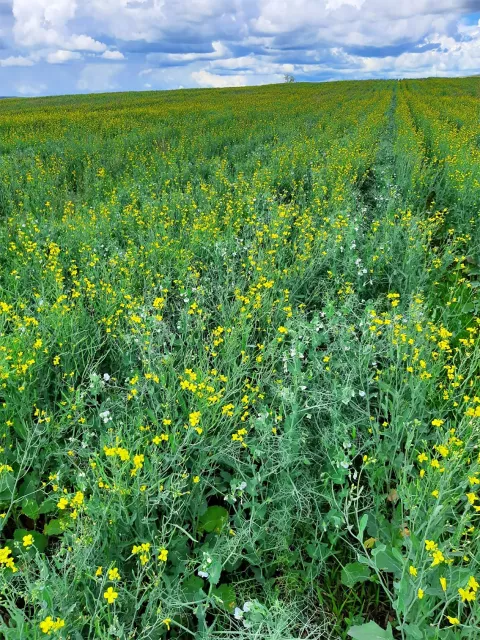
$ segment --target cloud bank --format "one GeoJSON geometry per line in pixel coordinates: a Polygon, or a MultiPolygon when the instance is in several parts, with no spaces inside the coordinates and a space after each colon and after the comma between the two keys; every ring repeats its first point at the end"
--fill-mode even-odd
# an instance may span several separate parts
{"type": "Polygon", "coordinates": [[[30,86],[34,95],[52,93],[121,90],[154,88],[243,86],[281,81],[285,73],[293,74],[298,80],[320,80],[437,75],[466,75],[480,72],[480,0],[401,0],[251,0],[89,0],[0,0],[0,71],[5,93],[25,96],[30,86]]]}

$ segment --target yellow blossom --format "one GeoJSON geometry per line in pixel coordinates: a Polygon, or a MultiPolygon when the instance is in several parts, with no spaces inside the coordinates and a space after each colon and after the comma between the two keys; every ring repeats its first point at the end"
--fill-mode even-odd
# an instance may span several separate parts
{"type": "Polygon", "coordinates": [[[23,536],[23,546],[27,548],[28,548],[34,544],[34,539],[32,535],[30,534],[23,536]]]}
{"type": "Polygon", "coordinates": [[[118,592],[116,592],[111,586],[103,593],[104,597],[107,601],[109,604],[113,604],[118,597],[118,592]]]}

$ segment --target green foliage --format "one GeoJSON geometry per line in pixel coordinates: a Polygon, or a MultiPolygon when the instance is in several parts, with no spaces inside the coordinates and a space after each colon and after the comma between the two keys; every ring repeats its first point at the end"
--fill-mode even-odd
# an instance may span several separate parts
{"type": "Polygon", "coordinates": [[[478,78],[448,80],[287,84],[259,88],[6,100],[0,104],[0,527],[1,636],[9,640],[85,638],[297,640],[327,638],[443,640],[478,637],[480,467],[477,447],[480,415],[480,287],[478,78]]]}

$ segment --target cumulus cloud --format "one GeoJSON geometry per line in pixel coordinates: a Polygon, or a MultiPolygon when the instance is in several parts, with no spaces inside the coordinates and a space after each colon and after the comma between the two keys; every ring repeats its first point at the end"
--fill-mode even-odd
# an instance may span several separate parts
{"type": "Polygon", "coordinates": [[[38,96],[43,94],[47,90],[47,85],[43,83],[35,84],[23,83],[15,85],[16,92],[23,96],[38,96]]]}
{"type": "Polygon", "coordinates": [[[10,56],[0,60],[0,67],[22,67],[31,66],[35,63],[31,59],[21,56],[10,56]]]}
{"type": "Polygon", "coordinates": [[[246,86],[247,82],[247,79],[245,75],[225,75],[225,76],[214,74],[203,68],[202,70],[191,73],[191,76],[198,85],[202,87],[212,87],[217,88],[246,86]]]}
{"type": "Polygon", "coordinates": [[[79,90],[108,90],[112,88],[143,88],[145,80],[155,88],[175,88],[179,86],[238,86],[280,80],[284,73],[292,73],[300,80],[310,80],[428,75],[433,73],[457,75],[478,72],[480,33],[478,21],[479,0],[403,0],[396,2],[380,0],[174,0],[9,0],[0,0],[3,38],[8,43],[1,66],[22,66],[71,63],[83,56],[90,59],[73,87],[79,90]]]}
{"type": "Polygon", "coordinates": [[[126,58],[125,57],[122,52],[121,52],[117,50],[108,50],[103,53],[101,57],[105,59],[112,60],[123,60],[126,58]]]}
{"type": "Polygon", "coordinates": [[[46,57],[46,61],[51,64],[63,64],[70,61],[82,59],[82,55],[76,52],[65,50],[58,50],[54,52],[48,53],[46,57]]]}
{"type": "Polygon", "coordinates": [[[105,92],[114,90],[120,88],[115,78],[123,69],[125,65],[109,64],[95,64],[86,64],[82,70],[77,82],[77,89],[83,92],[105,92]]]}
{"type": "Polygon", "coordinates": [[[13,0],[12,10],[15,21],[13,33],[16,42],[21,45],[27,47],[43,46],[60,47],[70,50],[80,50],[100,52],[106,49],[105,45],[88,35],[72,33],[69,28],[69,23],[74,19],[77,9],[77,0],[13,0]]]}

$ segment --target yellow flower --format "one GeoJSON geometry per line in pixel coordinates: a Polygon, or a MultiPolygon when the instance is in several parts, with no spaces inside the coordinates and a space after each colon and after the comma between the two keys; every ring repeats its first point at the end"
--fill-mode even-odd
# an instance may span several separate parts
{"type": "Polygon", "coordinates": [[[65,620],[58,618],[55,620],[49,615],[46,619],[40,622],[39,626],[42,632],[50,636],[52,631],[57,631],[65,626],[65,620]]]}
{"type": "Polygon", "coordinates": [[[27,548],[28,548],[34,544],[34,539],[32,535],[30,534],[23,536],[23,546],[27,548]]]}
{"type": "Polygon", "coordinates": [[[458,588],[458,592],[462,600],[462,602],[469,601],[475,601],[476,597],[475,592],[468,589],[458,588]]]}
{"type": "Polygon", "coordinates": [[[471,493],[467,493],[466,496],[468,500],[468,501],[472,506],[478,499],[478,498],[475,493],[469,492],[471,493]]]}
{"type": "Polygon", "coordinates": [[[442,576],[441,578],[440,576],[440,583],[443,591],[445,592],[447,588],[447,583],[446,578],[442,576]]]}
{"type": "Polygon", "coordinates": [[[436,566],[442,563],[443,562],[445,562],[445,558],[443,554],[439,549],[434,550],[432,557],[433,557],[433,559],[432,566],[436,566]]]}
{"type": "Polygon", "coordinates": [[[419,588],[417,592],[417,596],[419,600],[423,599],[424,595],[424,590],[420,588],[419,588]]]}
{"type": "Polygon", "coordinates": [[[109,587],[104,593],[104,597],[107,601],[109,604],[113,604],[118,597],[118,593],[111,587],[109,587]]]}
{"type": "Polygon", "coordinates": [[[57,504],[57,507],[61,510],[63,510],[68,506],[69,502],[66,498],[62,497],[57,504]]]}
{"type": "Polygon", "coordinates": [[[75,494],[75,495],[73,499],[71,500],[71,504],[77,506],[81,506],[84,502],[84,496],[83,492],[79,491],[75,494]]]}
{"type": "Polygon", "coordinates": [[[286,334],[288,333],[288,329],[286,327],[282,326],[281,325],[278,329],[278,332],[282,334],[286,334]]]}
{"type": "Polygon", "coordinates": [[[460,620],[459,619],[455,617],[447,616],[447,618],[450,624],[453,625],[458,625],[460,624],[460,620]]]}
{"type": "Polygon", "coordinates": [[[431,492],[431,495],[436,498],[438,498],[439,494],[439,491],[437,490],[435,490],[431,492]]]}
{"type": "Polygon", "coordinates": [[[108,571],[108,579],[112,581],[120,580],[121,578],[120,574],[119,573],[118,568],[114,567],[108,571]]]}
{"type": "Polygon", "coordinates": [[[437,549],[437,544],[433,541],[429,540],[425,540],[425,546],[427,551],[433,551],[437,549]]]}
{"type": "Polygon", "coordinates": [[[99,566],[96,571],[95,574],[96,577],[101,576],[103,571],[103,567],[101,566],[99,566]]]}
{"type": "Polygon", "coordinates": [[[426,454],[424,453],[422,453],[417,456],[417,459],[420,464],[421,463],[428,460],[428,458],[426,454]]]}
{"type": "Polygon", "coordinates": [[[417,568],[411,565],[409,568],[409,573],[414,577],[416,577],[418,572],[417,568]]]}
{"type": "Polygon", "coordinates": [[[173,621],[169,618],[165,618],[162,622],[167,628],[168,631],[170,631],[170,623],[173,621]]]}
{"type": "Polygon", "coordinates": [[[433,419],[431,424],[436,427],[439,427],[443,425],[445,421],[441,419],[433,419]]]}
{"type": "Polygon", "coordinates": [[[473,576],[472,575],[469,579],[468,584],[469,587],[476,593],[480,585],[479,584],[473,576]]]}
{"type": "Polygon", "coordinates": [[[167,562],[168,554],[168,550],[164,548],[161,548],[159,551],[159,561],[163,562],[167,562]]]}
{"type": "Polygon", "coordinates": [[[19,570],[15,566],[13,557],[10,557],[11,551],[10,547],[5,547],[0,549],[0,565],[4,565],[8,568],[12,570],[13,574],[19,570]]]}
{"type": "Polygon", "coordinates": [[[40,621],[40,628],[43,633],[50,635],[50,631],[52,630],[53,626],[53,620],[51,616],[46,617],[41,623],[40,621]]]}
{"type": "Polygon", "coordinates": [[[200,482],[200,477],[198,475],[193,477],[193,482],[196,484],[200,482]]]}
{"type": "Polygon", "coordinates": [[[200,421],[201,417],[201,413],[200,411],[196,411],[189,414],[189,422],[192,427],[194,427],[198,425],[200,421]]]}

